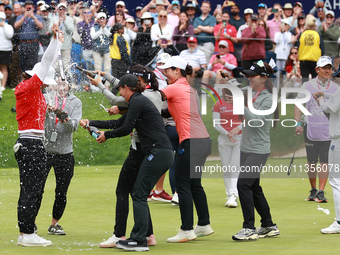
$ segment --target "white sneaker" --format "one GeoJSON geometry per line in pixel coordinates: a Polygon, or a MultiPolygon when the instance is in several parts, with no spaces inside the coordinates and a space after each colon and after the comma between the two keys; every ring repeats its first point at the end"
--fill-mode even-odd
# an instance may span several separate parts
{"type": "Polygon", "coordinates": [[[326,234],[340,234],[340,224],[336,221],[334,221],[329,227],[322,229],[321,228],[321,233],[326,234]]]}
{"type": "Polygon", "coordinates": [[[176,206],[180,205],[179,204],[179,199],[178,194],[179,193],[175,192],[172,197],[171,204],[171,205],[176,206]]]}
{"type": "Polygon", "coordinates": [[[213,229],[211,227],[209,223],[208,225],[202,226],[196,225],[194,229],[194,232],[197,237],[201,237],[210,235],[214,233],[213,229]]]}
{"type": "Polygon", "coordinates": [[[180,243],[190,241],[196,239],[197,237],[193,230],[189,230],[185,231],[183,230],[179,230],[178,234],[175,236],[167,239],[167,242],[172,243],[180,243]]]}
{"type": "Polygon", "coordinates": [[[116,243],[120,240],[126,240],[125,236],[119,237],[117,237],[113,234],[109,239],[105,241],[100,243],[99,246],[101,248],[111,248],[116,247],[116,243]]]}
{"type": "Polygon", "coordinates": [[[36,234],[32,233],[34,234],[25,234],[21,236],[21,235],[18,236],[18,240],[17,245],[19,245],[25,247],[41,246],[44,247],[51,246],[52,244],[52,242],[41,237],[36,234]]]}
{"type": "Polygon", "coordinates": [[[226,203],[225,204],[226,207],[229,207],[234,208],[238,206],[237,199],[237,198],[233,193],[228,199],[226,203]]]}

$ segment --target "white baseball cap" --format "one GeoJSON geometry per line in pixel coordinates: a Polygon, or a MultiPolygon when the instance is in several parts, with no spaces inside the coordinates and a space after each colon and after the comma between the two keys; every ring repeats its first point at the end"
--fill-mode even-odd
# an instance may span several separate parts
{"type": "MultiPolygon", "coordinates": [[[[55,74],[55,69],[51,66],[50,66],[45,78],[43,82],[44,84],[53,85],[57,85],[57,84],[54,78],[55,74]]],[[[37,62],[39,63],[36,63],[33,69],[25,71],[28,75],[33,76],[37,73],[37,71],[40,67],[41,66],[41,62],[37,62]]]]}
{"type": "Polygon", "coordinates": [[[117,6],[118,5],[125,6],[125,3],[122,1],[117,1],[115,5],[117,6]]]}
{"type": "Polygon", "coordinates": [[[188,64],[186,60],[179,56],[174,56],[166,60],[166,61],[164,65],[160,66],[157,67],[160,69],[165,69],[169,68],[174,67],[178,68],[182,70],[185,70],[188,64]]]}
{"type": "Polygon", "coordinates": [[[320,67],[326,67],[324,66],[329,65],[333,66],[331,57],[327,56],[321,56],[317,62],[317,65],[315,66],[320,67]]]}
{"type": "Polygon", "coordinates": [[[67,10],[67,5],[64,3],[60,3],[57,5],[57,9],[59,9],[61,7],[65,7],[67,10]]]}
{"type": "Polygon", "coordinates": [[[149,12],[144,12],[142,15],[141,19],[153,19],[153,18],[149,12]]]}
{"type": "Polygon", "coordinates": [[[330,15],[333,17],[335,17],[335,15],[333,11],[332,10],[328,10],[325,15],[325,16],[330,15]]]}
{"type": "Polygon", "coordinates": [[[288,19],[282,19],[281,22],[282,23],[286,24],[290,26],[291,25],[288,19]]]}
{"type": "Polygon", "coordinates": [[[107,15],[103,12],[99,12],[96,17],[98,19],[102,18],[103,16],[106,20],[107,19],[107,15]]]}
{"type": "Polygon", "coordinates": [[[166,53],[163,53],[159,55],[156,60],[156,63],[164,63],[170,58],[171,58],[170,54],[166,53]]]}
{"type": "Polygon", "coordinates": [[[46,4],[45,1],[41,0],[37,2],[37,6],[41,5],[39,4],[45,5],[46,4]]]}
{"type": "Polygon", "coordinates": [[[135,23],[135,20],[133,18],[129,17],[125,20],[125,22],[130,23],[135,23]]]}
{"type": "Polygon", "coordinates": [[[221,40],[218,45],[221,45],[226,47],[229,48],[228,43],[227,41],[223,40],[221,40]]]}
{"type": "Polygon", "coordinates": [[[253,14],[254,13],[253,10],[254,9],[248,8],[244,10],[244,14],[253,14]]]}

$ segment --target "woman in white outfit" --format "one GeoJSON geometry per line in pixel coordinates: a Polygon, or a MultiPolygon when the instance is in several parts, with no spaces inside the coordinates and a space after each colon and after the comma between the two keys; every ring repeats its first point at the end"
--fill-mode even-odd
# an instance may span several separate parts
{"type": "MultiPolygon", "coordinates": [[[[224,206],[233,208],[237,207],[237,200],[238,196],[237,183],[240,167],[240,152],[241,128],[237,126],[241,122],[238,115],[233,115],[233,104],[227,102],[226,98],[227,90],[223,88],[223,99],[219,101],[214,105],[213,110],[214,127],[220,134],[218,138],[218,145],[223,171],[223,176],[225,185],[225,189],[227,196],[227,200],[224,206]],[[233,138],[229,139],[228,135],[231,131],[234,135],[233,138]],[[231,120],[233,124],[231,126],[231,120]]],[[[236,79],[229,80],[229,85],[238,86],[239,84],[236,79]]]]}

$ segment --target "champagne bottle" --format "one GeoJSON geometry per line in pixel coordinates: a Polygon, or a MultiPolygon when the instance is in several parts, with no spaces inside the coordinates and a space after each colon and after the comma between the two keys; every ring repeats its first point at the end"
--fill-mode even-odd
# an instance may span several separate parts
{"type": "Polygon", "coordinates": [[[99,130],[99,129],[93,126],[86,125],[85,128],[89,131],[90,135],[96,139],[100,136],[100,134],[96,132],[101,130],[99,130]]]}
{"type": "Polygon", "coordinates": [[[56,110],[54,111],[56,115],[60,121],[64,121],[68,118],[68,114],[66,112],[59,108],[56,108],[58,109],[54,109],[56,110]]]}
{"type": "MultiPolygon", "coordinates": [[[[95,79],[97,76],[97,74],[92,71],[84,69],[79,66],[76,66],[76,70],[77,69],[86,75],[87,75],[92,78],[95,79]]],[[[103,77],[101,77],[103,85],[106,82],[107,78],[103,77]]]]}

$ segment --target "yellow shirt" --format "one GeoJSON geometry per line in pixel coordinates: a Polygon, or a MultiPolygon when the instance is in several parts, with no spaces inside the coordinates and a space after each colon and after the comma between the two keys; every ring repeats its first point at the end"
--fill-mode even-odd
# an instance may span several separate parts
{"type": "Polygon", "coordinates": [[[299,60],[302,61],[310,61],[317,62],[320,57],[321,57],[320,38],[319,34],[314,30],[305,30],[301,35],[299,39],[299,48],[298,52],[299,60]]]}
{"type": "MultiPolygon", "coordinates": [[[[115,59],[116,59],[120,60],[121,58],[120,50],[118,45],[117,42],[118,36],[122,36],[120,34],[116,33],[114,35],[113,42],[110,46],[110,58],[115,59]]],[[[126,41],[125,39],[126,45],[126,49],[127,47],[128,54],[130,54],[129,50],[129,46],[127,42],[126,41]]]]}

